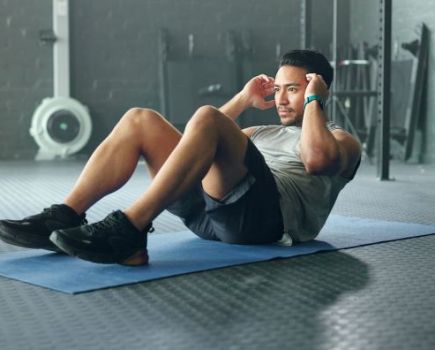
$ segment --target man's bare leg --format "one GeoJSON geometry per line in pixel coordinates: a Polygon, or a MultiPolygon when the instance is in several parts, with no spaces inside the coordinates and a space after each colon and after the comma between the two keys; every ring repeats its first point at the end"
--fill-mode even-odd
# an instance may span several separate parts
{"type": "Polygon", "coordinates": [[[212,107],[205,106],[200,108],[188,123],[183,136],[170,124],[154,111],[143,109],[133,109],[127,112],[112,132],[94,152],[72,190],[64,202],[78,213],[84,212],[102,197],[120,188],[132,175],[141,156],[145,158],[151,174],[154,178],[149,188],[139,199],[124,211],[137,228],[142,229],[165,208],[193,185],[202,180],[204,190],[211,196],[218,199],[222,198],[248,173],[243,163],[247,143],[247,139],[235,122],[212,107]]]}
{"type": "Polygon", "coordinates": [[[125,114],[113,131],[96,150],[88,162],[72,191],[65,199],[65,206],[55,204],[35,215],[27,217],[22,220],[0,220],[0,239],[8,243],[29,248],[40,248],[55,251],[60,250],[49,238],[53,231],[79,227],[85,224],[84,215],[75,215],[82,214],[93,204],[105,195],[114,191],[124,184],[130,177],[136,168],[139,157],[144,156],[147,161],[152,174],[155,174],[181,139],[181,134],[161,116],[154,111],[142,109],[132,109],[125,114]]]}
{"type": "Polygon", "coordinates": [[[108,137],[99,145],[89,160],[72,190],[63,202],[80,214],[84,212],[101,198],[121,187],[132,175],[141,156],[145,157],[152,176],[154,176],[166,160],[181,138],[181,134],[161,116],[152,110],[135,108],[130,110],[124,115],[108,137]]]}
{"type": "MultiPolygon", "coordinates": [[[[86,208],[99,198],[122,185],[131,174],[141,153],[145,156],[154,179],[144,194],[123,212],[117,211],[109,215],[102,221],[92,224],[64,230],[55,230],[50,236],[50,240],[58,247],[69,254],[91,261],[110,263],[115,262],[128,265],[142,265],[148,262],[147,250],[142,241],[143,237],[138,231],[146,232],[149,228],[152,220],[172,202],[202,180],[204,190],[211,196],[219,199],[226,195],[247,173],[244,161],[248,140],[233,120],[212,107],[205,106],[200,108],[188,123],[184,134],[173,149],[166,147],[169,152],[152,153],[153,148],[135,146],[135,141],[130,148],[122,146],[122,131],[114,131],[115,140],[108,138],[106,143],[93,156],[74,189],[65,202],[76,210],[81,206],[82,210],[86,208]],[[111,157],[105,156],[104,151],[113,154],[118,166],[123,166],[123,161],[130,160],[130,167],[126,170],[109,176],[107,180],[102,179],[111,168],[111,157]],[[116,146],[122,147],[123,151],[116,154],[116,146]],[[132,152],[133,156],[129,159],[127,151],[132,152]]],[[[159,147],[163,141],[158,139],[167,133],[168,127],[161,123],[163,134],[151,135],[155,137],[153,147],[159,147]]],[[[151,118],[148,113],[143,118],[151,118]]],[[[154,119],[157,114],[150,114],[154,119]]]]}
{"type": "Polygon", "coordinates": [[[180,141],[156,175],[150,186],[143,195],[123,212],[138,229],[142,229],[164,209],[192,186],[202,180],[204,190],[211,196],[218,199],[222,198],[248,173],[244,163],[244,159],[248,141],[235,122],[213,107],[204,106],[197,111],[187,125],[185,132],[180,141]]]}

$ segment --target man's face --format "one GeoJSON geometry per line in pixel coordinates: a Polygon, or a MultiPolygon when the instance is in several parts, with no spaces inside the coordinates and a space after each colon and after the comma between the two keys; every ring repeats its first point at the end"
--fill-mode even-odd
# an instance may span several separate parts
{"type": "Polygon", "coordinates": [[[293,125],[300,126],[302,123],[304,108],[304,96],[305,90],[308,84],[306,77],[307,72],[304,68],[285,65],[280,67],[276,75],[274,84],[275,88],[275,102],[278,114],[282,125],[289,126],[293,125]]]}

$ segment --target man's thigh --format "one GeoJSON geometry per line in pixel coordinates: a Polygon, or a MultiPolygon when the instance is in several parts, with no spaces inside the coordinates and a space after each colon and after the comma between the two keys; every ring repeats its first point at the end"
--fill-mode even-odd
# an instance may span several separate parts
{"type": "Polygon", "coordinates": [[[240,129],[236,122],[218,110],[209,106],[200,108],[192,119],[194,127],[196,121],[201,123],[203,118],[207,118],[212,124],[213,128],[218,136],[218,141],[213,161],[206,175],[202,180],[202,186],[204,191],[210,196],[217,199],[221,199],[238,183],[245,177],[247,170],[244,161],[248,138],[240,129]]]}
{"type": "Polygon", "coordinates": [[[204,239],[218,240],[229,243],[248,244],[256,244],[271,243],[280,239],[283,233],[282,218],[279,202],[279,196],[273,176],[260,153],[249,140],[244,160],[248,171],[247,175],[235,186],[229,191],[225,197],[219,200],[211,197],[202,190],[200,186],[196,187],[168,208],[170,212],[180,217],[188,228],[204,239]]]}
{"type": "Polygon", "coordinates": [[[244,162],[248,170],[246,177],[221,200],[216,200],[204,194],[206,214],[212,224],[215,236],[221,241],[240,244],[261,244],[274,242],[282,238],[283,230],[282,216],[279,201],[279,195],[273,175],[265,162],[263,157],[253,143],[249,140],[244,162]]]}

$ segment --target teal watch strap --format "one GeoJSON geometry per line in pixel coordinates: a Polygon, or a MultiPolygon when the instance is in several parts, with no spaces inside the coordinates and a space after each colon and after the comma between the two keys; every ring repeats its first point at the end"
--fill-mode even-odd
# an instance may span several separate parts
{"type": "Polygon", "coordinates": [[[324,103],[322,97],[318,95],[311,95],[306,97],[304,103],[304,110],[306,106],[306,105],[311,102],[317,100],[319,103],[321,109],[323,110],[324,106],[324,103]]]}

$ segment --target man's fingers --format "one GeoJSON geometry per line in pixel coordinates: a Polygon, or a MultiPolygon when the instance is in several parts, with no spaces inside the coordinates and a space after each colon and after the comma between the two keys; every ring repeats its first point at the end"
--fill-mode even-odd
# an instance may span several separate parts
{"type": "Polygon", "coordinates": [[[306,77],[307,81],[310,81],[314,79],[318,79],[321,80],[326,86],[326,84],[322,76],[322,75],[314,73],[309,73],[305,75],[307,76],[306,77]]]}
{"type": "Polygon", "coordinates": [[[264,81],[262,82],[268,83],[272,83],[274,82],[274,78],[271,77],[266,75],[267,74],[261,74],[258,76],[256,76],[264,81]]]}
{"type": "Polygon", "coordinates": [[[306,77],[307,81],[311,81],[313,78],[315,74],[316,73],[310,73],[306,74],[306,77]]]}
{"type": "Polygon", "coordinates": [[[323,78],[320,74],[313,73],[309,73],[305,75],[308,82],[308,84],[305,92],[305,96],[312,95],[318,95],[322,96],[322,98],[326,99],[328,95],[329,92],[326,83],[323,78]]]}
{"type": "Polygon", "coordinates": [[[263,87],[265,95],[266,96],[272,95],[275,91],[275,89],[274,85],[268,85],[270,86],[265,86],[263,87]]]}
{"type": "Polygon", "coordinates": [[[269,108],[275,107],[275,100],[267,100],[267,101],[265,100],[261,107],[261,109],[265,110],[267,109],[271,109],[269,108]]]}

